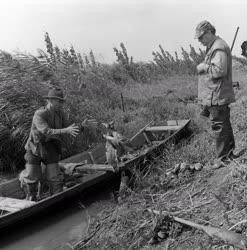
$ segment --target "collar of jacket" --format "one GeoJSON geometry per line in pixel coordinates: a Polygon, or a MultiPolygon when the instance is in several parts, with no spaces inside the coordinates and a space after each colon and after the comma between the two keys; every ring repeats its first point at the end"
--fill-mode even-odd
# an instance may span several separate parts
{"type": "Polygon", "coordinates": [[[206,51],[206,52],[210,50],[210,49],[213,45],[215,41],[220,37],[216,36],[212,39],[211,43],[207,46],[206,51]]]}

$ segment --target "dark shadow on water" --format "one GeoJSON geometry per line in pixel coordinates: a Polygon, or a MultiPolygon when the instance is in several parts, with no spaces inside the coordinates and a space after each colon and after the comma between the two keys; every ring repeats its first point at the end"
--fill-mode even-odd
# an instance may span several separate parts
{"type": "Polygon", "coordinates": [[[106,203],[115,205],[111,199],[111,187],[106,184],[103,188],[100,186],[92,188],[81,194],[81,195],[57,204],[36,216],[33,216],[19,223],[0,230],[0,249],[13,250],[17,249],[22,250],[36,249],[39,250],[66,249],[60,246],[65,245],[74,234],[74,238],[79,238],[82,232],[87,226],[87,213],[92,216],[98,213],[106,203]],[[97,202],[97,206],[92,205],[97,202]],[[49,241],[53,241],[50,244],[49,241]],[[54,237],[51,235],[54,234],[54,237]]]}

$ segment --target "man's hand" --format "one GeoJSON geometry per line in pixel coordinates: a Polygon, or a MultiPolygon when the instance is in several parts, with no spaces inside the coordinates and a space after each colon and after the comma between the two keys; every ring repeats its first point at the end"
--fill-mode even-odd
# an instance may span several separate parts
{"type": "Polygon", "coordinates": [[[94,119],[86,119],[80,124],[84,127],[88,127],[96,129],[98,125],[98,122],[94,119]]]}
{"type": "Polygon", "coordinates": [[[78,126],[74,124],[70,125],[70,126],[66,128],[66,132],[74,137],[76,137],[78,135],[79,131],[80,131],[78,126]]]}
{"type": "Polygon", "coordinates": [[[197,73],[200,74],[207,72],[208,68],[208,65],[204,63],[199,63],[201,64],[197,65],[197,73]]]}

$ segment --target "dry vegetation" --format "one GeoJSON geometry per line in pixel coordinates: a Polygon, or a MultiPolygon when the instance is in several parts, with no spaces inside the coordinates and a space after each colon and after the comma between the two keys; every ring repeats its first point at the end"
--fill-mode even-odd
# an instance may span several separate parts
{"type": "MultiPolygon", "coordinates": [[[[24,144],[27,138],[34,110],[45,104],[42,98],[53,85],[63,87],[67,98],[66,109],[71,121],[78,123],[88,116],[103,122],[114,120],[119,130],[127,136],[132,135],[149,120],[153,118],[158,122],[167,118],[183,118],[190,117],[194,112],[186,108],[186,104],[194,102],[196,95],[195,87],[196,83],[193,74],[196,61],[201,57],[203,52],[196,53],[192,46],[188,54],[182,47],[182,57],[173,56],[159,46],[160,52],[153,52],[154,61],[148,63],[134,62],[133,58],[128,56],[125,46],[121,43],[119,49],[113,48],[117,58],[117,62],[110,65],[100,63],[96,59],[92,51],[83,55],[75,51],[73,47],[62,49],[53,45],[47,32],[45,36],[46,51],[38,50],[38,56],[22,54],[11,54],[4,52],[0,52],[0,105],[1,109],[0,122],[0,170],[16,170],[23,167],[24,144]],[[186,73],[187,77],[181,77],[181,83],[178,77],[172,77],[179,72],[181,76],[186,73]],[[123,113],[121,93],[123,97],[125,109],[123,113]]],[[[63,157],[82,151],[102,139],[99,131],[88,131],[75,140],[65,140],[63,157]]]]}

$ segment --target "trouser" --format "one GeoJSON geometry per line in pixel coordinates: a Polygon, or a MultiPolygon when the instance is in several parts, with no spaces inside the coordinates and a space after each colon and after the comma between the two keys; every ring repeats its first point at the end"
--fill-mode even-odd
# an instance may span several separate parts
{"type": "Polygon", "coordinates": [[[49,191],[51,196],[52,195],[62,191],[63,178],[62,173],[58,164],[59,163],[54,163],[50,164],[47,164],[42,172],[42,166],[40,165],[28,164],[25,165],[25,170],[23,170],[19,178],[22,184],[22,185],[26,185],[27,191],[27,199],[31,200],[35,200],[39,198],[38,197],[41,191],[44,181],[49,187],[49,191]]]}
{"type": "Polygon", "coordinates": [[[44,180],[48,184],[51,195],[62,191],[62,187],[63,177],[60,169],[58,164],[59,158],[59,150],[54,143],[48,141],[43,147],[42,152],[42,156],[38,156],[34,155],[31,151],[26,151],[25,158],[26,162],[25,169],[22,174],[21,182],[25,183],[27,186],[27,190],[28,194],[31,198],[29,199],[36,199],[35,194],[38,190],[38,187],[40,183],[42,184],[44,180]],[[42,162],[46,165],[42,172],[42,162]]]}
{"type": "Polygon", "coordinates": [[[211,127],[215,137],[216,143],[216,153],[218,158],[222,158],[226,157],[234,150],[235,146],[235,144],[233,132],[230,120],[230,108],[226,105],[217,105],[215,106],[210,106],[209,105],[208,110],[210,113],[211,127]]]}
{"type": "Polygon", "coordinates": [[[55,194],[62,191],[63,183],[63,178],[62,173],[58,164],[59,163],[54,163],[52,164],[47,164],[46,168],[45,169],[45,178],[48,182],[49,186],[50,194],[55,194]]]}

